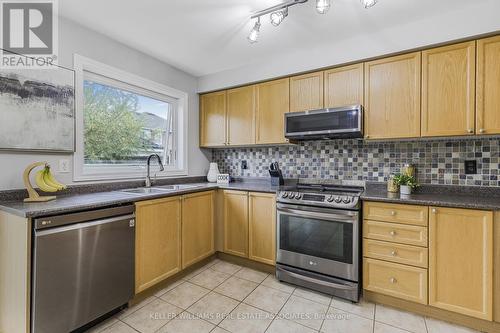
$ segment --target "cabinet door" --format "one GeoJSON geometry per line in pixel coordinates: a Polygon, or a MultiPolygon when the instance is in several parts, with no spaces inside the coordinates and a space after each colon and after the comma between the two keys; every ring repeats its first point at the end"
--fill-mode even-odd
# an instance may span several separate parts
{"type": "Polygon", "coordinates": [[[475,110],[475,41],[427,50],[422,52],[422,136],[437,136],[470,135],[474,134],[475,110]]]}
{"type": "Polygon", "coordinates": [[[138,202],[136,205],[136,234],[135,247],[136,251],[135,274],[135,292],[138,293],[148,288],[181,270],[181,208],[180,197],[169,198],[138,202]]]}
{"type": "Polygon", "coordinates": [[[363,105],[363,63],[331,69],[324,72],[324,108],[332,108],[358,104],[363,105]]]}
{"type": "Polygon", "coordinates": [[[429,234],[430,238],[429,247],[429,304],[439,308],[487,320],[492,320],[493,284],[493,213],[488,211],[431,207],[429,234]]]}
{"type": "Polygon", "coordinates": [[[290,77],[290,112],[296,112],[314,110],[323,108],[323,72],[317,72],[298,76],[290,77]]]}
{"type": "Polygon", "coordinates": [[[289,85],[289,78],[262,83],[257,86],[257,105],[256,128],[256,143],[259,144],[282,143],[287,142],[284,137],[284,114],[289,112],[289,102],[290,98],[289,85]]]}
{"type": "Polygon", "coordinates": [[[500,134],[500,40],[500,36],[496,36],[490,38],[482,39],[477,41],[477,70],[476,109],[476,134],[500,134]]]}
{"type": "Polygon", "coordinates": [[[219,146],[223,146],[227,143],[226,128],[226,91],[222,91],[206,94],[200,96],[200,146],[204,147],[219,146]]]}
{"type": "Polygon", "coordinates": [[[248,193],[240,191],[224,191],[224,252],[243,257],[248,257],[248,193]]]}
{"type": "Polygon", "coordinates": [[[182,267],[183,269],[211,255],[215,252],[214,247],[214,208],[213,191],[192,194],[183,196],[182,205],[182,267]]]}
{"type": "Polygon", "coordinates": [[[227,91],[227,100],[228,136],[227,145],[246,145],[255,143],[255,91],[256,89],[254,85],[245,87],[233,89],[227,91]]]}
{"type": "Polygon", "coordinates": [[[421,70],[421,56],[419,52],[368,62],[365,65],[365,132],[366,138],[373,139],[420,137],[420,112],[421,90],[420,84],[421,70]]]}
{"type": "Polygon", "coordinates": [[[274,194],[256,193],[251,192],[249,195],[249,258],[258,261],[268,264],[273,265],[275,264],[276,245],[276,213],[275,198],[274,194]]]}

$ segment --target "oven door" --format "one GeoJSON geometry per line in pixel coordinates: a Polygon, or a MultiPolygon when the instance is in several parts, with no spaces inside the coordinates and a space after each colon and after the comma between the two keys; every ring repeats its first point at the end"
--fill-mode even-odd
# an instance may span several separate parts
{"type": "Polygon", "coordinates": [[[353,211],[285,204],[277,203],[277,262],[283,264],[353,281],[358,283],[359,279],[359,212],[353,211]]]}

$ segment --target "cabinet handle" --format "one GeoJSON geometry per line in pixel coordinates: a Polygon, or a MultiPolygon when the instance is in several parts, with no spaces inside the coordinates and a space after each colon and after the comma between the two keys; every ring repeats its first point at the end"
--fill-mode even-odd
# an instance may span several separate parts
{"type": "Polygon", "coordinates": [[[470,134],[473,134],[474,133],[473,129],[469,129],[466,131],[470,134]]]}
{"type": "Polygon", "coordinates": [[[479,131],[479,133],[484,134],[486,132],[484,128],[481,128],[479,131]]]}
{"type": "Polygon", "coordinates": [[[392,277],[389,279],[390,283],[395,284],[397,281],[397,279],[393,277],[392,277]]]}
{"type": "Polygon", "coordinates": [[[391,211],[391,215],[394,216],[396,215],[396,211],[391,211]]]}
{"type": "Polygon", "coordinates": [[[433,208],[432,211],[433,214],[436,214],[437,213],[437,209],[435,208],[433,208]]]}
{"type": "Polygon", "coordinates": [[[398,251],[394,250],[392,251],[391,252],[392,257],[393,256],[397,256],[397,252],[398,251]]]}
{"type": "Polygon", "coordinates": [[[365,136],[366,140],[367,139],[371,137],[368,135],[365,136]]]}
{"type": "Polygon", "coordinates": [[[391,232],[390,230],[390,235],[393,236],[397,235],[396,234],[396,231],[392,230],[391,232]]]}

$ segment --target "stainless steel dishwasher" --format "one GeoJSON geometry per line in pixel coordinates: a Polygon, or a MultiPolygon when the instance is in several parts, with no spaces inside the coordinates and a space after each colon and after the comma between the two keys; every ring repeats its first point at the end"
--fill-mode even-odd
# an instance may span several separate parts
{"type": "Polygon", "coordinates": [[[76,329],[127,303],[134,296],[134,258],[135,228],[134,205],[123,206],[36,219],[33,224],[34,228],[33,248],[31,324],[33,333],[66,333],[76,329]]]}

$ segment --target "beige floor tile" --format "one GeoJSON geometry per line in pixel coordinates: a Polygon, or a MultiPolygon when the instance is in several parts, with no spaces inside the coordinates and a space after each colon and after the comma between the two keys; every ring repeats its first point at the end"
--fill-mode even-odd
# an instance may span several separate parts
{"type": "Polygon", "coordinates": [[[134,312],[143,307],[151,302],[157,298],[153,296],[150,296],[142,301],[131,306],[123,310],[118,314],[117,313],[117,318],[121,320],[125,318],[134,312]]]}
{"type": "Polygon", "coordinates": [[[101,333],[137,333],[137,331],[132,328],[124,323],[120,321],[117,321],[116,323],[100,332],[101,333]]]}
{"type": "Polygon", "coordinates": [[[221,260],[217,258],[215,258],[209,262],[205,265],[207,268],[211,267],[216,264],[220,262],[221,262],[221,260]]]}
{"type": "Polygon", "coordinates": [[[426,333],[427,331],[424,318],[421,316],[411,313],[380,305],[376,304],[375,320],[396,327],[407,330],[411,332],[418,333],[426,333]]]}
{"type": "Polygon", "coordinates": [[[332,297],[326,294],[325,294],[311,290],[300,288],[298,287],[294,290],[293,295],[307,299],[322,304],[329,306],[331,301],[332,297]]]}
{"type": "Polygon", "coordinates": [[[270,275],[262,282],[262,285],[272,288],[277,289],[284,292],[291,293],[294,291],[295,287],[289,284],[281,282],[274,277],[276,276],[270,275]]]}
{"type": "Polygon", "coordinates": [[[238,302],[228,297],[212,292],[207,295],[191,306],[187,311],[193,314],[216,325],[220,323],[238,304],[238,302]]]}
{"type": "Polygon", "coordinates": [[[213,269],[220,272],[230,274],[234,274],[239,271],[242,267],[238,265],[223,261],[221,261],[210,267],[213,269]]]}
{"type": "Polygon", "coordinates": [[[243,303],[240,303],[231,313],[231,314],[222,321],[219,326],[233,333],[261,333],[265,332],[267,328],[272,321],[274,316],[269,313],[243,303]]]}
{"type": "Polygon", "coordinates": [[[258,285],[257,283],[232,276],[217,287],[213,290],[224,295],[235,299],[241,301],[249,295],[258,285]]]}
{"type": "Polygon", "coordinates": [[[331,305],[332,307],[358,315],[373,320],[375,315],[375,304],[362,300],[358,303],[354,303],[350,301],[333,297],[331,305]]]}
{"type": "Polygon", "coordinates": [[[209,333],[228,333],[228,331],[219,327],[217,327],[212,331],[209,333]]]}
{"type": "Polygon", "coordinates": [[[208,266],[203,266],[197,269],[196,269],[183,277],[182,279],[187,281],[209,268],[208,266]]]}
{"type": "Polygon", "coordinates": [[[209,289],[213,289],[219,285],[231,276],[230,274],[219,272],[209,268],[205,270],[199,274],[191,278],[189,281],[190,282],[209,289]]]}
{"type": "Polygon", "coordinates": [[[374,323],[373,319],[369,319],[350,313],[334,308],[330,308],[325,319],[321,328],[321,332],[330,333],[344,333],[348,332],[365,333],[372,333],[374,323]]]}
{"type": "Polygon", "coordinates": [[[112,317],[94,326],[85,332],[88,333],[96,333],[101,332],[107,328],[118,322],[118,319],[114,317],[112,317]]]}
{"type": "Polygon", "coordinates": [[[374,333],[408,333],[408,331],[388,325],[383,323],[377,322],[375,322],[374,327],[374,333]]]}
{"type": "Polygon", "coordinates": [[[318,303],[299,297],[292,295],[280,311],[280,315],[286,319],[291,320],[304,326],[306,326],[315,330],[319,330],[329,306],[322,304],[318,303]]]}
{"type": "Polygon", "coordinates": [[[178,316],[174,319],[169,322],[156,332],[159,333],[194,333],[192,332],[201,333],[207,333],[211,331],[215,328],[215,325],[203,320],[198,318],[194,315],[187,312],[183,312],[178,316]]]}
{"type": "Polygon", "coordinates": [[[183,310],[158,298],[150,303],[128,316],[123,320],[126,324],[143,333],[150,333],[154,332],[171,320],[183,310]]]}
{"type": "Polygon", "coordinates": [[[245,303],[266,311],[272,313],[278,313],[285,303],[290,296],[290,294],[283,292],[279,290],[260,285],[243,301],[245,303]]]}
{"type": "Polygon", "coordinates": [[[184,282],[184,280],[180,279],[171,283],[164,288],[160,290],[156,293],[155,294],[156,297],[160,297],[166,293],[167,292],[171,290],[184,282]]]}
{"type": "Polygon", "coordinates": [[[210,290],[197,285],[193,284],[189,282],[185,282],[171,290],[162,296],[161,299],[172,304],[177,306],[183,309],[186,309],[204,296],[210,292],[210,290]]]}
{"type": "Polygon", "coordinates": [[[301,325],[292,321],[280,318],[276,318],[271,324],[266,332],[267,333],[312,333],[316,332],[316,331],[309,328],[301,325]]]}
{"type": "Polygon", "coordinates": [[[257,283],[260,283],[266,279],[269,274],[267,273],[244,267],[239,271],[234,276],[244,279],[257,283]]]}
{"type": "Polygon", "coordinates": [[[428,333],[479,333],[479,331],[465,327],[449,323],[431,318],[425,318],[428,333]]]}

